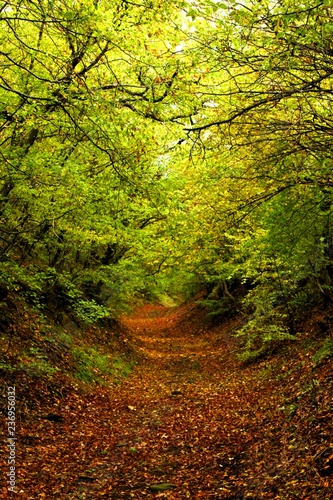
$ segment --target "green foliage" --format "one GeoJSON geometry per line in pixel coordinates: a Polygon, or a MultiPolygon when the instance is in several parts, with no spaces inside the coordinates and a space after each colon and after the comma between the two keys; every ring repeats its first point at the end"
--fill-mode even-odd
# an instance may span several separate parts
{"type": "Polygon", "coordinates": [[[110,355],[100,353],[96,348],[90,347],[76,347],[71,350],[74,357],[76,369],[76,373],[75,374],[76,378],[89,384],[92,383],[103,383],[103,376],[111,376],[117,379],[128,376],[132,369],[133,365],[132,363],[121,358],[111,358],[110,355]]]}
{"type": "MultiPolygon", "coordinates": [[[[94,299],[102,300],[112,294],[112,305],[128,300],[129,294],[138,289],[134,272],[129,275],[120,267],[113,270],[129,251],[137,264],[136,255],[141,254],[152,234],[151,225],[162,225],[171,202],[164,188],[171,183],[163,174],[166,162],[161,160],[174,136],[162,124],[164,114],[171,110],[169,99],[179,67],[168,56],[166,62],[159,57],[165,47],[162,41],[147,48],[146,37],[155,37],[159,33],[170,33],[168,22],[170,10],[177,14],[178,3],[152,2],[148,9],[136,4],[110,4],[103,2],[68,3],[62,0],[51,9],[49,2],[12,2],[9,16],[5,8],[0,19],[2,32],[1,39],[4,59],[0,65],[3,82],[1,87],[0,136],[2,147],[0,194],[0,213],[2,220],[0,255],[7,263],[2,280],[7,288],[19,292],[26,283],[29,297],[40,309],[49,289],[60,287],[63,300],[79,319],[89,323],[105,316],[107,311],[94,299]],[[92,287],[103,284],[102,299],[98,293],[88,301],[81,293],[88,281],[92,287]],[[143,34],[137,39],[137,30],[143,34]],[[133,46],[138,53],[133,56],[133,46]]],[[[170,39],[171,46],[176,45],[181,37],[174,31],[170,39]]],[[[150,254],[144,258],[147,263],[153,259],[150,254]]],[[[180,126],[175,125],[175,137],[180,126]]]]}
{"type": "Polygon", "coordinates": [[[323,360],[333,357],[333,340],[329,338],[325,340],[325,341],[321,347],[315,354],[312,358],[315,363],[319,363],[323,360]]]}
{"type": "Polygon", "coordinates": [[[0,286],[5,289],[16,294],[26,301],[40,312],[44,307],[46,302],[50,301],[52,296],[56,295],[55,299],[60,307],[62,306],[66,309],[78,320],[85,324],[94,323],[101,319],[109,316],[111,312],[104,306],[96,303],[95,300],[89,300],[84,297],[83,291],[79,289],[80,283],[75,284],[71,276],[67,272],[59,273],[53,268],[41,267],[33,263],[23,266],[7,261],[0,264],[0,286]]]}
{"type": "Polygon", "coordinates": [[[31,298],[32,301],[37,299],[37,295],[42,289],[45,275],[37,272],[37,267],[32,264],[28,266],[21,266],[15,262],[7,260],[0,263],[0,285],[4,288],[11,292],[25,293],[27,299],[31,298]]]}
{"type": "Polygon", "coordinates": [[[4,361],[0,361],[0,370],[6,372],[6,373],[10,373],[15,372],[16,368],[17,367],[14,367],[8,363],[4,361]]]}
{"type": "Polygon", "coordinates": [[[45,377],[51,378],[59,369],[58,367],[51,365],[45,354],[37,347],[30,347],[25,356],[22,362],[18,365],[18,369],[26,371],[30,376],[40,378],[45,377]]]}
{"type": "Polygon", "coordinates": [[[275,350],[282,343],[288,340],[295,340],[295,336],[290,333],[290,326],[288,329],[288,315],[281,308],[272,306],[276,295],[269,291],[267,287],[259,286],[249,293],[244,301],[247,307],[254,310],[252,316],[243,327],[238,330],[236,336],[243,339],[242,351],[239,355],[240,361],[249,362],[275,350]]]}
{"type": "Polygon", "coordinates": [[[330,2],[297,6],[291,1],[273,3],[267,0],[242,5],[232,1],[222,3],[206,0],[193,3],[158,1],[140,3],[95,1],[79,2],[15,1],[1,11],[0,114],[1,159],[0,164],[0,288],[27,301],[38,310],[55,303],[78,321],[88,324],[113,315],[143,299],[182,301],[199,289],[225,283],[224,292],[206,299],[212,315],[227,313],[237,305],[248,283],[257,289],[243,306],[254,311],[248,325],[241,330],[248,352],[260,353],[289,337],[296,314],[306,302],[328,304],[333,290],[332,177],[333,128],[332,121],[333,11],[330,2]],[[234,301],[227,287],[236,282],[241,290],[234,301]],[[273,301],[281,294],[286,300],[284,307],[272,308],[273,301]],[[308,280],[307,290],[297,288],[297,282],[308,280]]]}
{"type": "Polygon", "coordinates": [[[79,300],[75,303],[74,308],[75,314],[79,320],[82,320],[85,324],[89,324],[98,322],[98,320],[109,317],[110,313],[106,308],[102,306],[97,304],[93,301],[79,300]]]}
{"type": "Polygon", "coordinates": [[[110,313],[106,307],[98,304],[93,300],[85,300],[84,297],[83,292],[76,287],[68,275],[63,273],[64,274],[56,274],[56,280],[52,286],[54,286],[57,294],[57,300],[61,301],[75,318],[85,324],[90,324],[98,322],[98,320],[109,317],[110,313]]]}
{"type": "Polygon", "coordinates": [[[197,302],[198,304],[204,307],[207,311],[207,316],[212,318],[217,317],[230,316],[235,310],[235,301],[227,297],[224,297],[218,300],[205,299],[197,302]]]}
{"type": "Polygon", "coordinates": [[[53,366],[45,359],[37,359],[29,362],[28,363],[24,362],[19,365],[19,369],[25,370],[30,376],[37,377],[44,377],[46,376],[50,378],[59,370],[58,368],[53,366]]]}
{"type": "Polygon", "coordinates": [[[74,342],[73,339],[73,337],[65,331],[61,330],[60,332],[57,332],[57,338],[59,342],[69,347],[72,347],[74,342]]]}

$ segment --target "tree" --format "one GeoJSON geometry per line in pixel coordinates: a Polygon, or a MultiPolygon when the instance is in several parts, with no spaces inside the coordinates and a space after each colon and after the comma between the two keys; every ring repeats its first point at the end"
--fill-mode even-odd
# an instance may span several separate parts
{"type": "Polygon", "coordinates": [[[2,5],[0,22],[2,27],[0,85],[2,107],[0,132],[2,149],[1,200],[2,227],[1,232],[1,254],[4,261],[3,279],[8,287],[28,287],[28,294],[32,295],[31,287],[40,293],[54,289],[70,304],[83,298],[80,289],[99,282],[98,295],[104,283],[113,290],[110,280],[116,273],[110,271],[142,238],[151,224],[158,224],[165,219],[158,189],[165,184],[159,158],[165,151],[166,133],[171,141],[173,136],[164,126],[162,114],[170,108],[170,98],[179,68],[170,50],[162,57],[160,48],[147,50],[147,40],[166,28],[168,13],[176,9],[177,4],[158,3],[100,2],[53,1],[41,0],[34,2],[6,2],[2,5]],[[31,276],[37,274],[41,279],[34,283],[31,276]],[[156,134],[160,139],[156,147],[156,134]]]}
{"type": "Polygon", "coordinates": [[[308,279],[318,299],[329,300],[333,275],[331,218],[332,198],[332,7],[330,1],[308,1],[296,8],[292,2],[248,1],[244,3],[203,0],[196,2],[128,2],[41,0],[34,2],[4,2],[1,9],[0,123],[1,155],[1,227],[2,283],[42,302],[47,294],[56,294],[67,308],[83,311],[81,316],[106,314],[97,301],[116,307],[120,297],[127,301],[136,294],[154,296],[166,290],[170,294],[207,285],[213,302],[228,309],[235,300],[234,287],[251,288],[248,298],[255,311],[269,311],[273,302],[284,296],[280,309],[265,318],[264,328],[276,321],[287,335],[294,333],[294,316],[300,300],[296,282],[308,279]]]}
{"type": "MultiPolygon", "coordinates": [[[[301,294],[296,290],[299,281],[310,278],[314,300],[327,300],[331,292],[332,270],[332,233],[331,228],[332,184],[332,7],[330,2],[307,2],[298,7],[292,2],[248,2],[241,4],[230,2],[223,4],[205,1],[190,5],[188,12],[196,27],[190,34],[187,49],[194,59],[196,67],[195,96],[198,113],[185,127],[192,144],[192,157],[206,173],[199,198],[209,200],[201,214],[201,225],[207,229],[202,250],[199,265],[204,267],[213,281],[230,280],[237,276],[239,280],[250,280],[255,286],[249,296],[258,315],[246,334],[252,335],[259,323],[260,311],[266,311],[265,330],[268,341],[283,336],[281,330],[275,332],[268,326],[279,322],[277,315],[281,313],[285,318],[287,336],[293,332],[293,307],[298,308],[301,294]],[[271,313],[276,296],[285,296],[279,312],[271,313]]],[[[263,339],[261,326],[258,338],[263,339]]]]}

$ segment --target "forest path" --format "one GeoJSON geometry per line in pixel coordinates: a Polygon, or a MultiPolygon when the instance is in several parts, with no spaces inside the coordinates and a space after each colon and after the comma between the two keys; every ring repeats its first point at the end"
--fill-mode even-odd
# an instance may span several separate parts
{"type": "Polygon", "coordinates": [[[111,387],[98,387],[92,392],[75,391],[60,400],[58,408],[48,409],[63,416],[61,421],[36,420],[31,413],[22,429],[22,439],[27,443],[20,458],[22,464],[20,484],[22,498],[95,499],[99,498],[116,499],[166,498],[170,500],[226,498],[243,498],[238,480],[233,472],[242,467],[245,441],[239,440],[244,431],[242,422],[248,405],[246,383],[232,375],[237,364],[229,352],[233,344],[228,333],[234,326],[232,322],[222,329],[207,330],[194,303],[172,309],[154,305],[147,305],[121,320],[124,338],[138,353],[139,361],[130,375],[119,384],[114,383],[111,387]],[[158,492],[152,491],[153,484],[172,489],[158,492]]]}
{"type": "MultiPolygon", "coordinates": [[[[124,342],[132,345],[139,354],[139,360],[132,373],[120,383],[109,386],[98,386],[92,391],[73,389],[72,393],[56,400],[48,409],[62,415],[58,423],[37,416],[48,411],[36,406],[36,411],[28,413],[18,432],[18,439],[24,446],[18,447],[18,490],[22,499],[64,499],[68,500],[123,499],[168,499],[237,500],[286,499],[329,500],[331,482],[321,478],[314,466],[314,451],[310,449],[313,439],[322,444],[326,424],[329,441],[331,420],[327,400],[320,413],[324,428],[316,426],[309,430],[306,410],[312,409],[311,394],[304,392],[304,409],[299,410],[296,421],[292,413],[284,410],[286,395],[293,390],[298,391],[295,380],[286,374],[283,357],[277,360],[276,375],[270,362],[244,368],[237,362],[230,333],[239,326],[239,319],[229,320],[219,327],[209,327],[200,319],[200,312],[193,303],[173,309],[147,305],[137,310],[133,315],[122,318],[124,342]]],[[[295,373],[303,373],[307,366],[301,359],[300,370],[295,365],[295,373]]]]}
{"type": "Polygon", "coordinates": [[[123,436],[130,445],[134,467],[124,473],[127,488],[118,492],[119,498],[145,498],[153,496],[149,489],[150,484],[168,482],[176,487],[172,490],[156,494],[161,498],[177,499],[188,498],[232,498],[243,498],[238,486],[226,484],[223,478],[229,476],[230,472],[241,467],[244,451],[239,441],[239,428],[247,401],[246,380],[240,380],[235,372],[239,365],[230,351],[234,347],[229,332],[234,329],[236,321],[231,321],[222,328],[208,329],[198,316],[198,311],[193,304],[174,309],[153,305],[147,305],[137,310],[133,316],[123,318],[122,323],[128,331],[131,339],[142,358],[139,368],[122,385],[120,389],[122,400],[128,411],[131,423],[123,436]],[[129,486],[134,489],[132,493],[128,491],[129,486]]]}

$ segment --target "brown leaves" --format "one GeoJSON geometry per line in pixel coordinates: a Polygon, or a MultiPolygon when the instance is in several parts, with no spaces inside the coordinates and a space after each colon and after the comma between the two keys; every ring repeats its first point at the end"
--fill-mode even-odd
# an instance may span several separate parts
{"type": "Polygon", "coordinates": [[[326,374],[323,370],[315,376],[321,383],[308,386],[308,375],[314,378],[313,367],[308,357],[299,352],[296,357],[268,360],[246,368],[241,367],[229,352],[230,340],[224,337],[223,326],[208,330],[198,319],[192,320],[197,311],[187,308],[170,311],[149,305],[131,318],[125,318],[129,343],[141,348],[145,355],[135,372],[120,385],[109,387],[98,387],[89,393],[73,387],[71,392],[64,391],[64,397],[48,401],[46,392],[41,392],[40,404],[21,419],[18,435],[19,490],[22,499],[39,498],[65,498],[70,500],[84,498],[130,499],[165,498],[169,500],[196,499],[280,499],[307,498],[311,500],[329,497],[332,486],[332,423],[329,411],[330,400],[326,374]],[[172,489],[152,491],[151,485],[170,484],[172,489]]]}

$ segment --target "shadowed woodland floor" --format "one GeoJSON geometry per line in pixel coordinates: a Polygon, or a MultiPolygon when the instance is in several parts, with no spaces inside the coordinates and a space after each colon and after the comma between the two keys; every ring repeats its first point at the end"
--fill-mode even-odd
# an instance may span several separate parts
{"type": "MultiPolygon", "coordinates": [[[[166,498],[170,500],[187,499],[333,499],[332,380],[329,363],[315,372],[309,356],[298,354],[291,365],[281,353],[274,359],[243,368],[236,360],[231,332],[237,327],[238,319],[230,320],[222,326],[210,327],[205,325],[194,305],[188,304],[180,308],[172,309],[147,305],[131,316],[122,319],[126,342],[134,345],[140,360],[131,375],[120,384],[109,387],[98,387],[93,392],[67,391],[62,398],[54,397],[48,408],[41,408],[36,400],[34,410],[19,407],[17,459],[18,469],[17,497],[24,499],[121,499],[166,498]],[[49,413],[49,419],[38,417],[49,413]],[[52,419],[52,413],[61,417],[52,419]]],[[[1,498],[8,498],[4,487],[1,498]]]]}

